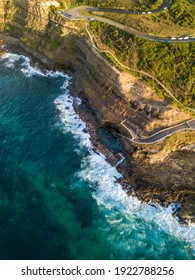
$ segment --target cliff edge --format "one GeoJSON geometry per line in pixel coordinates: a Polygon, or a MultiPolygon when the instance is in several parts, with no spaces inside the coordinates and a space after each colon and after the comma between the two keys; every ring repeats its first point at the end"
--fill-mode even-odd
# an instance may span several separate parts
{"type": "Polygon", "coordinates": [[[127,159],[118,167],[125,176],[123,183],[128,190],[129,194],[136,194],[139,198],[149,202],[158,202],[166,205],[172,202],[180,203],[179,215],[183,221],[190,220],[194,221],[195,213],[195,191],[194,187],[195,177],[195,154],[193,149],[184,148],[194,143],[195,132],[179,132],[171,137],[153,145],[140,145],[133,143],[127,138],[131,136],[120,123],[124,120],[140,131],[141,135],[146,137],[163,129],[180,123],[191,118],[191,114],[175,106],[170,99],[162,99],[149,87],[142,81],[128,73],[120,70],[103,58],[92,46],[85,29],[86,22],[78,21],[70,21],[53,12],[50,4],[58,6],[58,1],[34,0],[5,0],[0,2],[0,38],[16,51],[23,51],[32,56],[35,60],[52,69],[61,69],[65,71],[71,71],[74,83],[74,92],[82,98],[87,105],[96,124],[93,130],[96,134],[96,127],[105,127],[118,137],[127,159]]]}

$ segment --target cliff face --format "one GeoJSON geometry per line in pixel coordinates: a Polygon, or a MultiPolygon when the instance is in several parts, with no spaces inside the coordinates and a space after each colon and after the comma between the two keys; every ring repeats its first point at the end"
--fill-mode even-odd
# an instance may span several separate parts
{"type": "Polygon", "coordinates": [[[51,67],[55,67],[59,65],[64,68],[70,68],[77,71],[77,76],[81,76],[81,85],[91,105],[103,123],[114,123],[120,127],[120,122],[125,119],[139,127],[143,134],[147,135],[154,132],[158,129],[176,124],[183,120],[190,118],[190,115],[165,104],[150,88],[136,78],[127,73],[121,72],[111,65],[94,51],[87,39],[85,31],[85,23],[79,22],[68,21],[59,16],[51,12],[50,4],[58,6],[58,1],[35,0],[33,1],[27,0],[4,0],[0,5],[0,29],[3,33],[19,39],[17,43],[24,49],[51,67]]]}
{"type": "MultiPolygon", "coordinates": [[[[168,104],[167,101],[161,100],[148,86],[131,75],[118,70],[104,59],[95,51],[90,42],[85,31],[86,22],[79,22],[69,21],[56,14],[51,12],[50,4],[54,5],[58,5],[58,1],[35,0],[0,0],[0,38],[2,38],[16,49],[21,48],[43,63],[51,68],[60,68],[66,70],[70,69],[73,74],[74,83],[78,94],[86,100],[95,114],[98,120],[100,125],[105,125],[124,134],[127,133],[121,125],[121,121],[125,119],[136,127],[146,136],[151,134],[162,128],[173,125],[190,118],[189,114],[168,104]]],[[[129,161],[127,166],[121,166],[122,170],[127,170],[126,174],[128,178],[128,182],[141,198],[147,201],[164,201],[166,204],[172,201],[179,201],[182,205],[183,209],[183,217],[191,218],[195,216],[195,211],[193,207],[194,203],[186,203],[187,200],[194,201],[194,166],[192,163],[193,156],[191,156],[191,161],[189,161],[189,153],[185,158],[185,151],[182,152],[182,160],[173,153],[164,164],[163,159],[178,147],[182,147],[181,142],[177,146],[170,146],[163,142],[151,149],[151,147],[135,147],[133,152],[130,142],[120,138],[129,161]],[[185,185],[185,178],[192,178],[185,185]],[[176,161],[178,162],[177,167],[172,164],[176,161]],[[129,168],[129,163],[132,164],[133,168],[129,168]],[[133,153],[133,157],[129,156],[133,153]],[[178,172],[180,167],[180,175],[178,172]]],[[[188,143],[193,143],[194,135],[192,132],[192,141],[188,143]]],[[[178,144],[176,139],[174,145],[178,144]]]]}
{"type": "MultiPolygon", "coordinates": [[[[27,51],[39,59],[50,67],[54,66],[57,63],[63,63],[65,53],[62,55],[58,48],[61,44],[61,49],[67,50],[70,49],[69,43],[71,44],[67,38],[66,42],[61,42],[63,41],[61,36],[63,36],[62,26],[61,20],[56,16],[50,12],[50,8],[49,3],[58,3],[55,1],[44,1],[36,0],[32,1],[28,0],[5,0],[2,2],[0,2],[0,30],[3,34],[19,39],[19,41],[15,40],[15,44],[20,46],[27,51]],[[58,22],[58,25],[55,24],[58,22]]],[[[75,62],[72,62],[73,57],[72,56],[69,62],[67,57],[66,62],[67,66],[71,60],[70,66],[75,62]]],[[[70,35],[71,31],[67,25],[67,33],[70,35]]],[[[69,52],[66,52],[66,56],[68,56],[69,52]]]]}
{"type": "Polygon", "coordinates": [[[120,122],[125,119],[130,123],[139,128],[143,135],[147,136],[161,129],[161,128],[173,125],[190,118],[190,114],[178,109],[174,108],[166,102],[158,97],[147,85],[128,73],[122,72],[118,70],[104,59],[85,41],[78,41],[77,45],[79,49],[78,56],[80,68],[77,69],[77,74],[81,76],[82,84],[86,97],[89,101],[93,109],[98,112],[99,120],[104,124],[115,125],[121,130],[120,122]]]}

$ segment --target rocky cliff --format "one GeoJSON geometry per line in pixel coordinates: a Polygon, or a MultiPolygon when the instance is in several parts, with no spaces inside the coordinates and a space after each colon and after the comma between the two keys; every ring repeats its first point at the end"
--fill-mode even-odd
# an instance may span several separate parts
{"type": "Polygon", "coordinates": [[[147,86],[136,78],[129,74],[120,71],[110,64],[98,54],[87,40],[88,39],[85,32],[85,23],[74,22],[63,19],[62,17],[51,12],[50,4],[57,5],[58,1],[48,1],[44,0],[40,1],[20,0],[7,0],[0,3],[0,12],[1,16],[0,29],[3,33],[19,39],[17,43],[24,49],[40,59],[51,67],[55,67],[59,66],[68,69],[72,69],[77,71],[77,76],[82,76],[81,81],[85,80],[82,86],[89,99],[91,106],[95,107],[101,117],[101,121],[119,123],[125,118],[135,125],[140,127],[141,132],[146,135],[164,127],[170,126],[178,123],[182,120],[189,119],[190,115],[172,107],[161,99],[147,86]],[[92,82],[95,90],[90,90],[92,82]],[[89,86],[86,84],[90,80],[89,86]],[[102,98],[98,98],[101,94],[102,98]]]}
{"type": "MultiPolygon", "coordinates": [[[[134,126],[145,136],[149,135],[165,127],[173,125],[190,118],[190,114],[172,106],[170,100],[163,100],[144,83],[128,73],[120,71],[95,51],[90,42],[85,30],[86,23],[66,20],[52,11],[54,7],[59,5],[58,1],[34,0],[1,0],[0,5],[0,27],[1,37],[16,50],[21,49],[50,68],[58,68],[71,71],[74,80],[75,90],[87,103],[98,121],[98,126],[106,126],[116,134],[121,134],[129,136],[127,131],[121,125],[121,121],[125,119],[134,126]]],[[[195,214],[194,202],[189,205],[185,200],[195,200],[194,195],[194,153],[192,152],[189,162],[189,152],[182,151],[183,158],[182,162],[177,150],[186,145],[185,136],[179,145],[176,140],[174,146],[165,141],[153,147],[131,145],[130,141],[120,136],[121,143],[128,159],[121,168],[126,170],[127,182],[131,184],[130,192],[136,192],[142,199],[162,202],[166,204],[172,201],[179,201],[184,208],[182,218],[193,218],[195,214]],[[189,182],[185,184],[186,178],[192,178],[189,182]],[[175,178],[175,183],[168,178],[175,178]],[[175,149],[175,154],[169,154],[175,149]],[[178,162],[174,167],[172,162],[178,162]],[[177,179],[172,174],[177,174],[177,179]],[[187,168],[182,168],[183,164],[187,168]],[[177,173],[179,169],[181,174],[177,173]],[[179,163],[177,157],[179,155],[179,163]]],[[[194,133],[190,133],[190,140],[186,143],[193,144],[194,133]]]]}

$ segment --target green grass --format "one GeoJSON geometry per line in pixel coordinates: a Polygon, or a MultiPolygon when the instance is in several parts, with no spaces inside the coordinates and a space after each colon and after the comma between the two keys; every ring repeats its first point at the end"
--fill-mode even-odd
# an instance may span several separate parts
{"type": "Polygon", "coordinates": [[[98,7],[108,7],[112,8],[112,7],[116,8],[120,8],[133,9],[134,7],[138,7],[141,9],[151,8],[151,5],[158,7],[162,4],[162,0],[152,0],[154,1],[146,0],[105,0],[69,0],[66,2],[70,2],[73,5],[88,5],[98,7]],[[152,1],[152,5],[151,3],[152,1]]]}
{"type": "MultiPolygon", "coordinates": [[[[108,13],[106,13],[103,15],[112,19],[116,20],[116,19],[122,23],[126,24],[144,32],[153,33],[162,32],[171,36],[173,36],[185,33],[189,34],[194,32],[195,22],[195,2],[192,0],[172,0],[169,8],[160,13],[148,15],[127,15],[108,13]],[[180,27],[185,28],[183,31],[180,27]],[[162,27],[162,31],[160,27],[162,27]]],[[[70,6],[84,5],[88,5],[96,7],[109,8],[115,8],[134,9],[142,11],[146,11],[153,10],[161,6],[164,0],[107,0],[109,1],[101,0],[69,0],[68,2],[70,6]]]]}
{"type": "MultiPolygon", "coordinates": [[[[105,46],[105,49],[114,52],[122,63],[131,68],[144,71],[152,75],[162,82],[184,106],[195,108],[195,67],[193,61],[195,50],[195,44],[191,43],[180,43],[176,44],[170,43],[171,44],[147,41],[127,33],[112,26],[94,21],[90,26],[93,33],[97,35],[97,36],[105,46]]],[[[157,83],[153,80],[142,75],[143,80],[154,89],[165,96],[167,95],[157,83]]],[[[109,56],[109,59],[112,63],[117,64],[113,58],[109,56]]],[[[138,75],[134,71],[133,75],[138,75]]]]}

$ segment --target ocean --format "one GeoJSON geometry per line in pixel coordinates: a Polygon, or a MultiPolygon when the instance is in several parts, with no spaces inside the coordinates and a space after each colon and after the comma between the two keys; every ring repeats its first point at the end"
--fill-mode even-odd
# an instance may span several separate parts
{"type": "Polygon", "coordinates": [[[135,197],[129,197],[116,180],[122,176],[117,169],[109,164],[103,154],[95,152],[86,125],[75,112],[73,105],[81,102],[80,98],[73,98],[69,89],[71,78],[66,73],[47,71],[42,71],[30,65],[30,59],[22,55],[7,53],[0,58],[0,256],[0,260],[36,259],[93,260],[148,259],[152,260],[171,259],[195,259],[195,225],[183,226],[171,215],[173,207],[163,208],[158,205],[151,206],[140,201],[135,197]]]}

